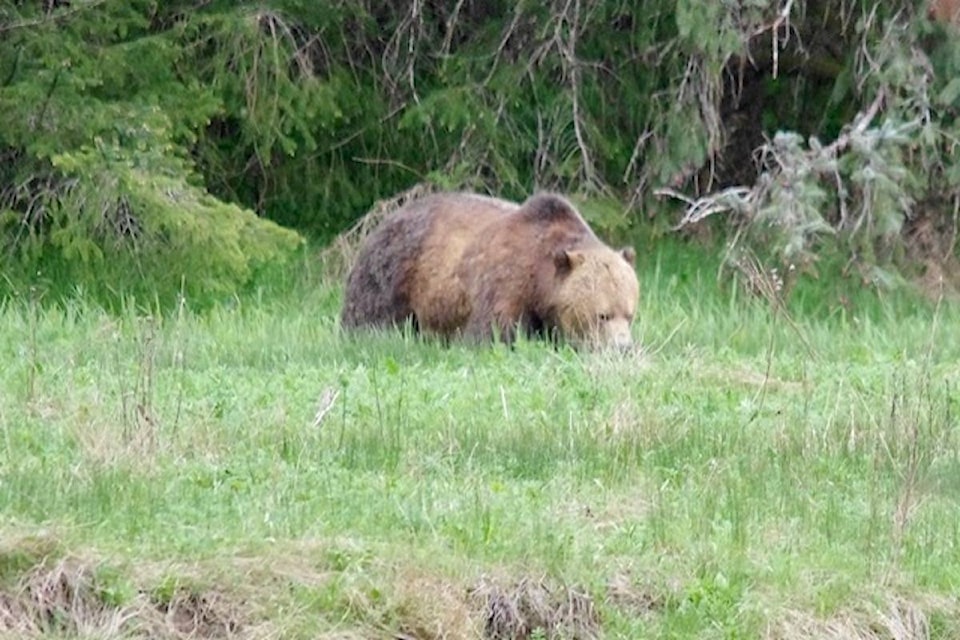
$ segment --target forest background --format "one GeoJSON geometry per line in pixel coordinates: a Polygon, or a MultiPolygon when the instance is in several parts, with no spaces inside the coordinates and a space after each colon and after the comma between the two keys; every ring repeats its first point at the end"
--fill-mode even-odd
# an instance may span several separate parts
{"type": "Polygon", "coordinates": [[[955,2],[786,0],[611,2],[596,0],[512,2],[478,0],[389,2],[217,1],[5,0],[0,5],[0,253],[3,297],[39,290],[52,299],[81,293],[112,306],[126,294],[165,305],[183,293],[201,305],[251,286],[304,245],[325,246],[376,205],[410,189],[463,188],[519,199],[537,189],[556,189],[578,199],[590,220],[606,237],[674,233],[727,245],[727,264],[748,277],[789,288],[791,278],[819,275],[825,256],[845,274],[884,288],[908,278],[945,291],[954,277],[960,167],[952,161],[958,140],[960,45],[951,21],[955,2]]]}

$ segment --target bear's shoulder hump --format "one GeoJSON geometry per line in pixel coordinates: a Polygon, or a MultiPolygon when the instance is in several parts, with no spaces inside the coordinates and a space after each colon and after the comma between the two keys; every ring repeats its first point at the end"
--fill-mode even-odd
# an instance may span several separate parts
{"type": "Polygon", "coordinates": [[[585,224],[581,216],[570,202],[561,196],[550,193],[540,193],[529,198],[522,204],[518,213],[528,222],[539,224],[569,223],[579,226],[585,224]]]}

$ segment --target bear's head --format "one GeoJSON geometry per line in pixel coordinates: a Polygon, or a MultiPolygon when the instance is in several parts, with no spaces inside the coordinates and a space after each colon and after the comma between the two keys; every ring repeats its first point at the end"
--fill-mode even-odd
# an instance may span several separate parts
{"type": "Polygon", "coordinates": [[[638,305],[639,283],[634,269],[635,253],[631,247],[616,251],[599,242],[588,246],[561,250],[555,256],[557,280],[552,298],[555,324],[563,339],[578,347],[625,350],[632,347],[631,324],[638,305]]]}

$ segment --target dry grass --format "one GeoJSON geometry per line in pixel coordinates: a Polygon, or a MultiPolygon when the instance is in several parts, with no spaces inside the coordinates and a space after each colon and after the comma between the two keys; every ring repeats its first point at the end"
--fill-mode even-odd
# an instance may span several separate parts
{"type": "Polygon", "coordinates": [[[662,587],[657,587],[651,583],[639,582],[634,579],[626,572],[622,572],[613,576],[607,583],[605,600],[608,605],[626,615],[633,617],[645,617],[662,610],[667,605],[667,594],[662,587]]]}
{"type": "Polygon", "coordinates": [[[578,640],[597,638],[600,634],[600,618],[593,601],[587,593],[579,588],[550,584],[544,579],[523,578],[505,587],[497,582],[483,581],[469,593],[476,607],[483,611],[484,625],[484,637],[490,640],[521,640],[532,637],[536,632],[547,638],[566,638],[578,640]]]}
{"type": "MultiPolygon", "coordinates": [[[[955,617],[958,613],[956,601],[920,602],[898,597],[891,597],[879,603],[866,605],[861,608],[841,611],[825,619],[816,617],[808,612],[789,611],[781,621],[771,626],[764,638],[771,640],[926,640],[933,637],[929,612],[940,611],[955,617]]],[[[954,637],[947,634],[941,637],[954,637]]]]}
{"type": "Polygon", "coordinates": [[[155,430],[151,427],[130,429],[119,420],[105,421],[97,417],[100,413],[84,410],[78,412],[77,419],[69,423],[70,434],[82,452],[85,459],[97,466],[135,468],[143,472],[153,469],[163,446],[156,436],[155,430]]]}
{"type": "Polygon", "coordinates": [[[161,602],[141,591],[124,603],[111,602],[97,576],[97,564],[72,558],[38,564],[24,573],[14,587],[0,591],[0,633],[23,638],[36,638],[53,634],[85,637],[114,638],[136,636],[176,640],[191,638],[235,638],[244,626],[244,605],[218,592],[196,593],[178,590],[168,599],[161,602]]]}
{"type": "Polygon", "coordinates": [[[243,602],[235,602],[225,594],[215,591],[196,593],[188,591],[177,591],[168,602],[151,602],[152,606],[147,609],[147,613],[157,612],[159,616],[150,615],[153,629],[151,635],[178,638],[228,638],[236,636],[244,626],[244,612],[246,608],[243,602]]]}
{"type": "Polygon", "coordinates": [[[98,594],[91,565],[72,560],[61,560],[49,565],[39,565],[25,573],[16,587],[12,590],[0,592],[0,630],[26,637],[36,637],[49,633],[84,635],[95,633],[108,637],[117,636],[128,630],[136,614],[135,608],[105,606],[98,594]]]}
{"type": "Polygon", "coordinates": [[[415,638],[419,640],[434,640],[472,638],[479,638],[482,626],[478,612],[471,609],[470,604],[463,596],[465,589],[451,580],[416,568],[408,568],[398,572],[394,579],[393,589],[396,600],[395,609],[398,620],[399,632],[396,638],[415,638]]]}
{"type": "MultiPolygon", "coordinates": [[[[413,558],[391,563],[355,564],[332,569],[327,560],[336,547],[309,545],[268,558],[240,557],[207,565],[161,566],[152,562],[136,566],[129,583],[96,558],[61,557],[51,545],[32,545],[24,538],[25,560],[14,567],[5,587],[0,587],[0,636],[30,639],[53,636],[111,638],[147,637],[168,640],[281,637],[284,620],[273,620],[268,613],[277,607],[293,617],[294,626],[315,614],[321,616],[309,633],[324,633],[323,638],[384,638],[428,640],[460,639],[519,640],[535,637],[589,640],[600,636],[601,619],[592,597],[583,589],[540,577],[520,576],[482,577],[470,588],[471,578],[453,577],[441,569],[427,567],[413,558]],[[281,595],[293,589],[321,594],[335,588],[339,618],[324,621],[326,611],[299,611],[281,595]]],[[[611,600],[632,611],[657,604],[625,583],[611,589],[611,600]]]]}

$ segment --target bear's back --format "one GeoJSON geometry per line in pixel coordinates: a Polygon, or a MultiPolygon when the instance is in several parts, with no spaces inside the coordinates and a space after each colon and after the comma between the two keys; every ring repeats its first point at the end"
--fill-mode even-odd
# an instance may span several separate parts
{"type": "Polygon", "coordinates": [[[401,324],[412,319],[415,327],[441,333],[453,332],[466,311],[462,288],[455,275],[463,252],[473,239],[483,235],[485,228],[519,207],[514,203],[482,195],[463,193],[437,193],[412,201],[388,215],[364,242],[348,276],[341,322],[347,328],[401,324]]]}
{"type": "Polygon", "coordinates": [[[448,337],[458,334],[471,314],[472,305],[462,274],[463,257],[475,247],[484,245],[499,226],[519,208],[515,203],[482,195],[463,193],[447,193],[427,197],[424,206],[430,227],[417,258],[415,269],[410,278],[410,294],[413,314],[421,327],[448,337]]]}

